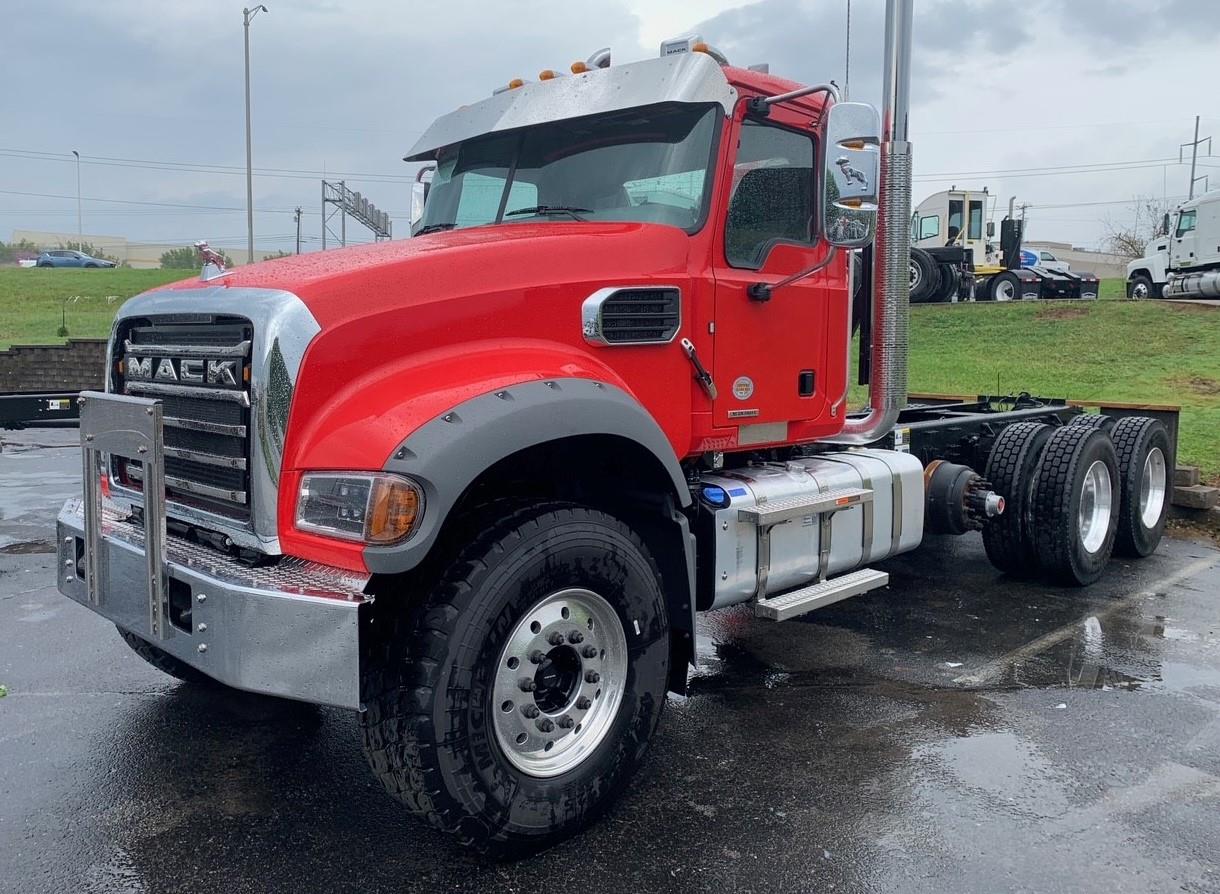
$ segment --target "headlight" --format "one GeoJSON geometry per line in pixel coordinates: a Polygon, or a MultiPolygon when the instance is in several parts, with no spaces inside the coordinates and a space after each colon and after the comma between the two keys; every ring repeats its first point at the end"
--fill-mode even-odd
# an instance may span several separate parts
{"type": "Polygon", "coordinates": [[[415,482],[397,475],[377,473],[312,473],[302,476],[296,511],[295,525],[298,529],[337,538],[373,544],[389,544],[398,542],[410,536],[422,516],[424,500],[422,489],[415,482]]]}

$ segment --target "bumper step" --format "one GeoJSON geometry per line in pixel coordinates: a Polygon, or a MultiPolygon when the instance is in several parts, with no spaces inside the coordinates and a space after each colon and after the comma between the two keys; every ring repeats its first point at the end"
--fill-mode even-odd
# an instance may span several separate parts
{"type": "Polygon", "coordinates": [[[851,572],[838,577],[755,602],[755,616],[763,619],[782,621],[886,585],[889,581],[888,573],[866,568],[851,572]]]}

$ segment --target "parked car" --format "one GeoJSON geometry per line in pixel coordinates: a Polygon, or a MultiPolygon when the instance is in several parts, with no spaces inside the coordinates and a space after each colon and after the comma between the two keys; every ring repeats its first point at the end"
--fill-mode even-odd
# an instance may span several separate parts
{"type": "Polygon", "coordinates": [[[76,250],[58,249],[45,251],[39,256],[36,263],[36,267],[63,267],[110,268],[117,267],[116,262],[110,260],[95,258],[76,250]]]}
{"type": "Polygon", "coordinates": [[[1039,267],[1055,272],[1064,273],[1070,272],[1070,263],[1061,260],[1045,249],[1022,249],[1021,254],[1021,266],[1026,268],[1039,267]]]}

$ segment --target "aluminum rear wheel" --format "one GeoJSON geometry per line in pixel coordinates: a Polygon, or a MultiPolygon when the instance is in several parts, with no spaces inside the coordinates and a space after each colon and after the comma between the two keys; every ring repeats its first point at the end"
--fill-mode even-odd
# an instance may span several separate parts
{"type": "Polygon", "coordinates": [[[1097,553],[1106,541],[1111,525],[1110,521],[1113,501],[1113,490],[1109,469],[1105,463],[1099,460],[1092,463],[1085,474],[1078,513],[1078,524],[1081,543],[1087,553],[1097,553]]]}
{"type": "Polygon", "coordinates": [[[1163,511],[1166,494],[1166,465],[1164,455],[1158,447],[1149,452],[1145,461],[1140,488],[1140,507],[1141,519],[1147,528],[1155,526],[1159,520],[1163,511]]]}
{"type": "Polygon", "coordinates": [[[496,740],[510,763],[522,772],[537,777],[552,777],[573,769],[597,748],[609,731],[620,706],[627,670],[626,634],[615,610],[606,600],[589,589],[564,589],[542,599],[520,619],[505,645],[498,664],[492,698],[496,740]]]}

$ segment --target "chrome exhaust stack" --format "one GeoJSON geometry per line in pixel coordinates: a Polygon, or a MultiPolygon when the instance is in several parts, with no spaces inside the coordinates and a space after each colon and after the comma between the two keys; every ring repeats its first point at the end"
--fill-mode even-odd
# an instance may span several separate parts
{"type": "Polygon", "coordinates": [[[841,433],[830,440],[841,443],[867,444],[877,441],[892,429],[908,398],[909,269],[912,164],[908,127],[913,0],[886,0],[883,100],[881,115],[880,174],[878,198],[879,212],[873,252],[872,291],[872,341],[870,366],[869,411],[865,417],[848,419],[841,433]]]}

